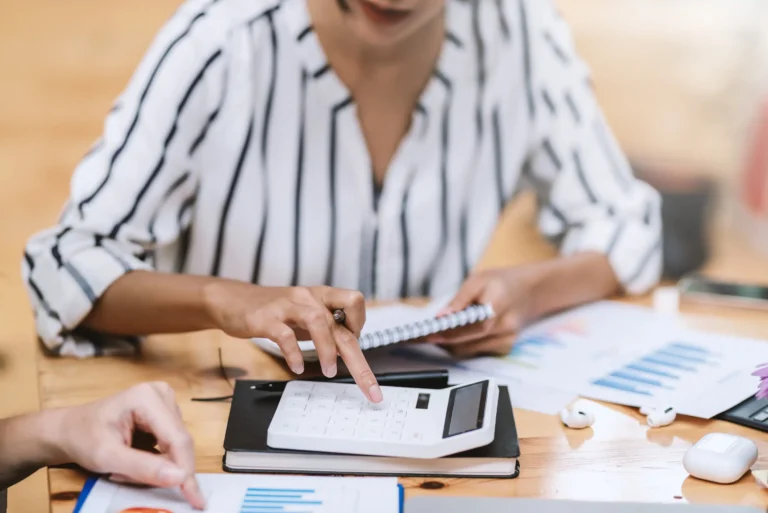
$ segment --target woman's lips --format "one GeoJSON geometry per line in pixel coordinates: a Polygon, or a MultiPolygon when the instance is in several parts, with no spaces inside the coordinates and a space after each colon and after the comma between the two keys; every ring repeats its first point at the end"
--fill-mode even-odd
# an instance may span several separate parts
{"type": "Polygon", "coordinates": [[[365,0],[361,0],[360,3],[362,10],[367,17],[375,24],[391,26],[399,23],[406,19],[410,13],[409,11],[385,8],[365,0]]]}

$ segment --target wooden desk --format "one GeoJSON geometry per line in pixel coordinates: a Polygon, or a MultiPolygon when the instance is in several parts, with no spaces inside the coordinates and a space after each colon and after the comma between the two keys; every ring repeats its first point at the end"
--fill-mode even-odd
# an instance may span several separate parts
{"type": "MultiPolygon", "coordinates": [[[[446,488],[438,492],[428,492],[419,488],[422,479],[404,479],[409,496],[424,493],[614,500],[714,502],[768,506],[768,493],[758,489],[749,476],[734,486],[713,485],[688,478],[680,463],[685,450],[705,433],[715,430],[742,434],[758,441],[762,454],[768,449],[768,436],[721,422],[682,420],[663,430],[649,431],[643,425],[644,419],[634,409],[600,404],[592,404],[598,420],[592,430],[568,431],[553,417],[522,410],[515,411],[521,439],[521,476],[515,480],[445,480],[446,488]]],[[[269,357],[256,350],[247,342],[228,339],[217,333],[202,333],[188,336],[159,337],[146,344],[143,357],[132,361],[109,359],[94,361],[54,360],[44,359],[39,362],[41,391],[45,408],[77,404],[117,392],[125,387],[147,380],[167,380],[176,391],[186,421],[195,438],[199,472],[220,472],[223,440],[229,407],[227,403],[192,403],[191,397],[224,395],[230,391],[230,385],[219,376],[217,348],[222,347],[223,361],[230,377],[286,378],[289,374],[269,357]]],[[[49,476],[54,513],[71,511],[84,476],[65,470],[51,470],[49,476]]],[[[756,328],[768,331],[768,320],[757,315],[751,320],[756,328]]]]}
{"type": "MultiPolygon", "coordinates": [[[[431,493],[445,494],[558,498],[567,499],[748,504],[768,507],[768,493],[758,488],[749,475],[735,485],[724,486],[705,483],[688,477],[681,464],[684,451],[707,432],[722,431],[743,435],[755,440],[764,454],[768,451],[768,435],[718,421],[680,420],[668,428],[650,431],[644,426],[644,419],[635,409],[598,403],[592,403],[598,421],[592,429],[583,431],[565,430],[557,418],[522,410],[515,411],[521,442],[521,476],[515,480],[444,480],[445,488],[437,492],[420,489],[423,479],[404,479],[408,496],[431,493]]],[[[38,359],[43,408],[74,405],[115,393],[131,385],[150,380],[165,380],[175,388],[184,417],[195,438],[198,472],[221,472],[222,447],[229,407],[229,403],[193,403],[191,397],[226,395],[232,387],[219,374],[218,349],[222,347],[222,358],[229,377],[279,379],[290,377],[286,369],[245,341],[232,340],[218,333],[211,332],[180,336],[158,337],[148,342],[141,357],[134,360],[108,359],[86,361],[38,359]]],[[[768,333],[768,316],[760,313],[687,307],[686,312],[698,314],[720,314],[711,318],[691,320],[691,325],[731,333],[754,336],[768,333]]],[[[84,475],[67,470],[50,470],[49,477],[53,513],[71,512],[84,475]]],[[[498,265],[507,253],[502,242],[490,250],[484,265],[498,265]]],[[[648,305],[649,298],[634,301],[648,305]]]]}

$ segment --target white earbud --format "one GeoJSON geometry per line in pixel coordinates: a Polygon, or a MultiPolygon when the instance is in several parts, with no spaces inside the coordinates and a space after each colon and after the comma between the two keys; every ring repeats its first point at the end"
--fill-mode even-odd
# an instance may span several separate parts
{"type": "Polygon", "coordinates": [[[591,426],[594,422],[594,416],[591,412],[575,408],[566,408],[560,412],[560,418],[563,424],[572,429],[583,429],[591,426]]]}
{"type": "Polygon", "coordinates": [[[647,419],[647,424],[651,427],[663,427],[672,424],[676,418],[676,410],[672,407],[663,408],[655,409],[648,414],[647,419]]]}

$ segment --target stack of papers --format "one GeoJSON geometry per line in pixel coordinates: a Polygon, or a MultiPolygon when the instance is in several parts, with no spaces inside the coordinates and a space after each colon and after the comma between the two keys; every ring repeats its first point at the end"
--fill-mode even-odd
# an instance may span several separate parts
{"type": "Polygon", "coordinates": [[[483,375],[492,375],[509,384],[513,406],[552,414],[570,403],[576,395],[629,406],[674,406],[680,414],[709,419],[755,394],[759,379],[751,375],[756,365],[768,360],[768,343],[760,340],[714,334],[688,329],[672,317],[661,315],[650,309],[606,301],[575,309],[547,319],[522,331],[511,352],[503,357],[481,358],[457,361],[435,347],[397,347],[379,362],[373,362],[375,369],[430,366],[450,368],[453,382],[469,381],[483,375]]]}

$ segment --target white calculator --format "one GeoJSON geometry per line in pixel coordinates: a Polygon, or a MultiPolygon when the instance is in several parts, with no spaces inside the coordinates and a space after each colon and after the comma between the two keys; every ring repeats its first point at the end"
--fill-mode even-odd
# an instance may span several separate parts
{"type": "Polygon", "coordinates": [[[439,390],[390,387],[382,387],[384,400],[377,404],[370,403],[355,384],[317,383],[305,381],[293,381],[287,384],[268,430],[267,444],[270,448],[334,453],[411,458],[439,458],[490,444],[494,440],[498,399],[498,386],[492,378],[439,390]]]}

